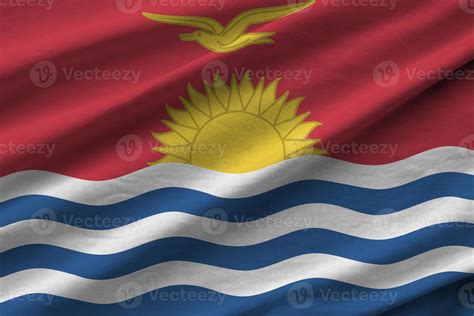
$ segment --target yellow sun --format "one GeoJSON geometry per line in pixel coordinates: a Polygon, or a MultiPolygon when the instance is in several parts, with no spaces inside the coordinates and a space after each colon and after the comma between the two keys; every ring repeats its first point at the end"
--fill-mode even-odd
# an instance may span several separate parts
{"type": "Polygon", "coordinates": [[[290,158],[314,154],[325,154],[322,149],[312,147],[321,140],[307,138],[310,133],[322,123],[316,122],[304,122],[309,112],[297,116],[298,108],[304,98],[300,97],[287,101],[289,91],[277,98],[277,90],[278,80],[272,81],[265,87],[264,80],[260,80],[255,88],[247,72],[239,83],[234,73],[229,87],[217,74],[211,84],[205,83],[205,94],[200,93],[189,84],[188,89],[189,99],[180,98],[185,110],[180,110],[167,105],[166,109],[173,121],[162,120],[171,131],[164,133],[152,133],[154,138],[164,146],[154,147],[153,151],[165,154],[163,158],[151,164],[164,163],[185,163],[213,170],[230,173],[244,173],[260,169],[290,158]]]}

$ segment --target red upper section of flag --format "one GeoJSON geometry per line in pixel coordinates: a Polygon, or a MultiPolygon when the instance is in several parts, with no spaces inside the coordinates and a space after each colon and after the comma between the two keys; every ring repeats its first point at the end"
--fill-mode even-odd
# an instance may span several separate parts
{"type": "Polygon", "coordinates": [[[13,2],[0,8],[0,87],[0,175],[28,169],[48,170],[85,179],[105,179],[122,175],[146,167],[146,163],[160,158],[149,149],[156,145],[149,131],[166,131],[160,120],[167,118],[165,104],[178,105],[178,96],[185,96],[188,81],[201,90],[211,70],[217,66],[226,74],[251,69],[255,77],[265,76],[270,80],[282,77],[279,94],[289,89],[291,97],[306,96],[300,111],[311,111],[310,119],[322,122],[323,126],[315,130],[312,137],[322,139],[322,146],[337,158],[367,164],[389,163],[438,146],[467,146],[474,141],[472,119],[474,112],[473,18],[474,4],[469,1],[375,1],[379,5],[363,5],[366,1],[340,1],[320,0],[311,9],[268,23],[251,28],[275,33],[275,44],[251,46],[230,54],[215,54],[192,42],[181,41],[177,35],[193,30],[187,27],[161,24],[143,18],[141,11],[180,15],[209,16],[226,23],[241,12],[252,8],[286,4],[286,0],[218,0],[142,1],[119,1],[54,1],[51,7],[17,6],[13,2]]]}

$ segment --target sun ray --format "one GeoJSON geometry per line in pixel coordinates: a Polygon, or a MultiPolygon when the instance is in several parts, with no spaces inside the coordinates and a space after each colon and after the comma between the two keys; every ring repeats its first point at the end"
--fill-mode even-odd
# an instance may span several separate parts
{"type": "Polygon", "coordinates": [[[277,124],[282,122],[287,121],[295,117],[298,109],[300,105],[303,101],[306,98],[302,97],[298,97],[287,102],[285,106],[284,105],[276,122],[277,124]]]}
{"type": "Polygon", "coordinates": [[[210,118],[198,109],[188,100],[182,97],[179,98],[179,99],[195,123],[196,126],[200,128],[208,122],[210,118]]]}
{"type": "MultiPolygon", "coordinates": [[[[305,156],[314,155],[327,155],[327,153],[324,149],[315,147],[308,147],[289,155],[288,156],[289,159],[294,158],[305,156]]],[[[315,140],[319,143],[320,141],[319,139],[315,140]]]]}
{"type": "Polygon", "coordinates": [[[208,98],[203,94],[202,94],[193,88],[193,87],[189,82],[188,87],[188,91],[189,97],[194,106],[200,110],[204,113],[209,116],[211,116],[211,115],[208,98]]]}
{"type": "Polygon", "coordinates": [[[254,87],[252,82],[250,78],[250,73],[248,70],[244,75],[240,84],[239,91],[243,105],[243,109],[246,109],[252,96],[254,93],[254,87]]]}
{"type": "Polygon", "coordinates": [[[216,96],[220,103],[224,108],[226,111],[228,108],[230,96],[230,90],[226,83],[223,81],[222,77],[218,74],[217,74],[214,80],[213,87],[212,87],[216,96]]]}
{"type": "Polygon", "coordinates": [[[239,89],[236,77],[234,73],[231,80],[230,97],[228,110],[231,111],[240,111],[244,108],[243,107],[242,101],[239,93],[239,89]]]}
{"type": "Polygon", "coordinates": [[[166,110],[170,117],[178,124],[194,128],[198,127],[193,119],[190,114],[186,111],[180,110],[175,108],[168,105],[166,105],[166,110]]]}
{"type": "Polygon", "coordinates": [[[205,88],[208,99],[209,104],[212,118],[213,117],[215,117],[226,112],[226,110],[224,107],[217,98],[214,93],[212,88],[207,84],[205,84],[205,88]]]}
{"type": "Polygon", "coordinates": [[[284,143],[285,151],[287,156],[288,156],[303,149],[311,146],[317,143],[318,141],[314,139],[305,139],[303,140],[285,140],[284,143]]]}
{"type": "Polygon", "coordinates": [[[271,123],[274,124],[277,118],[278,117],[283,105],[285,104],[287,97],[288,99],[289,92],[287,91],[279,98],[274,102],[274,104],[269,107],[265,112],[261,114],[261,116],[271,123]]]}
{"type": "Polygon", "coordinates": [[[307,138],[310,133],[317,127],[321,125],[321,123],[317,122],[306,122],[301,124],[296,127],[287,135],[286,139],[291,139],[295,140],[299,139],[303,139],[307,138]]]}
{"type": "Polygon", "coordinates": [[[174,145],[180,145],[191,144],[188,141],[176,133],[172,131],[171,132],[159,133],[152,132],[152,136],[159,142],[165,145],[171,146],[174,145]]]}
{"type": "Polygon", "coordinates": [[[295,117],[294,118],[276,125],[276,128],[282,136],[284,138],[297,126],[301,123],[309,116],[309,112],[305,113],[295,117]]]}
{"type": "Polygon", "coordinates": [[[271,105],[275,103],[276,99],[276,95],[277,87],[279,83],[279,79],[272,81],[265,89],[262,95],[260,107],[260,113],[262,113],[266,111],[271,105]]]}
{"type": "Polygon", "coordinates": [[[189,145],[177,146],[157,147],[153,147],[153,151],[162,153],[167,155],[171,155],[175,157],[183,160],[187,162],[191,161],[190,160],[191,150],[192,146],[188,144],[189,145]]]}
{"type": "Polygon", "coordinates": [[[263,79],[261,80],[260,80],[255,89],[254,93],[251,98],[248,106],[245,110],[250,113],[256,114],[258,115],[260,111],[260,106],[264,87],[264,83],[263,79]]]}
{"type": "Polygon", "coordinates": [[[151,132],[153,136],[161,145],[151,150],[164,155],[162,159],[149,164],[166,163],[185,163],[222,172],[239,173],[254,171],[284,160],[307,155],[325,155],[325,150],[314,146],[321,140],[309,138],[313,131],[322,124],[315,121],[305,121],[310,113],[297,114],[298,109],[304,98],[298,97],[288,101],[289,91],[277,96],[278,80],[271,81],[267,86],[262,78],[255,87],[247,71],[239,81],[234,73],[228,86],[219,75],[215,76],[212,84],[204,82],[205,95],[188,84],[188,98],[179,97],[185,110],[167,106],[167,111],[172,121],[162,121],[171,131],[160,133],[151,132]]]}
{"type": "Polygon", "coordinates": [[[177,124],[173,122],[165,120],[163,120],[163,123],[169,128],[185,139],[189,142],[192,142],[197,134],[198,130],[196,129],[177,124]]]}

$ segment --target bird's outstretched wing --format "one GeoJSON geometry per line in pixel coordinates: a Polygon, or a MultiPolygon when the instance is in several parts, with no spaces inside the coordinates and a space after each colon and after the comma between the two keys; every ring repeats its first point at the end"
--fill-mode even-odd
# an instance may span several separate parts
{"type": "Polygon", "coordinates": [[[216,20],[209,18],[205,17],[185,16],[177,16],[156,14],[144,12],[142,14],[147,18],[154,21],[169,24],[179,25],[192,27],[213,33],[219,33],[223,31],[224,27],[221,23],[216,20]]]}
{"type": "Polygon", "coordinates": [[[309,7],[315,3],[315,0],[308,0],[308,1],[287,5],[281,6],[262,8],[258,8],[249,10],[244,12],[233,18],[225,28],[223,35],[227,35],[231,38],[235,36],[236,37],[243,33],[250,25],[268,22],[273,20],[293,14],[305,9],[309,7]]]}

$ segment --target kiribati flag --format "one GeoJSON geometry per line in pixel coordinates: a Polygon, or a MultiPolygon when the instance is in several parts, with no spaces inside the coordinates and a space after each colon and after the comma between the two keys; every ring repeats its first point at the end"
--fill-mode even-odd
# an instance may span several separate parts
{"type": "Polygon", "coordinates": [[[419,1],[405,0],[0,0],[0,315],[444,315],[474,315],[474,55],[473,46],[474,0],[419,1]]]}

